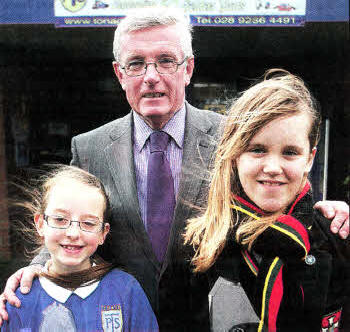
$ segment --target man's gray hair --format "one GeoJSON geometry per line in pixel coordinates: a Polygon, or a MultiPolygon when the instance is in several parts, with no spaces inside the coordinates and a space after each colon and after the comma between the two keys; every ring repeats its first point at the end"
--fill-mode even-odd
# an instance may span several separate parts
{"type": "Polygon", "coordinates": [[[153,8],[149,7],[147,8],[139,8],[134,10],[124,18],[118,26],[115,32],[113,46],[113,51],[116,62],[120,62],[120,51],[121,39],[123,35],[133,31],[141,30],[147,28],[159,26],[164,26],[177,25],[179,33],[181,46],[184,56],[193,57],[192,44],[192,27],[182,10],[177,8],[169,8],[161,7],[153,8]]]}

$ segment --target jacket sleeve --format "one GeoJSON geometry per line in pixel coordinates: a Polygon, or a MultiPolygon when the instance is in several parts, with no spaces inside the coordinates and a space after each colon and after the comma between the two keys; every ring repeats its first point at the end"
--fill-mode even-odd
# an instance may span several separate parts
{"type": "Polygon", "coordinates": [[[322,216],[320,212],[315,211],[314,216],[315,224],[317,227],[315,230],[316,243],[318,247],[318,250],[326,251],[330,253],[332,257],[332,275],[330,283],[330,287],[331,291],[328,299],[336,301],[340,298],[349,301],[350,295],[350,244],[349,240],[343,240],[330,231],[330,221],[322,216]]]}
{"type": "Polygon", "coordinates": [[[78,154],[76,144],[76,139],[77,138],[73,137],[71,143],[72,161],[71,159],[70,165],[78,167],[80,167],[79,157],[78,154]]]}
{"type": "Polygon", "coordinates": [[[46,247],[45,247],[38,253],[40,254],[36,255],[30,263],[30,265],[37,264],[43,265],[44,266],[47,260],[48,261],[50,259],[50,255],[46,247]]]}

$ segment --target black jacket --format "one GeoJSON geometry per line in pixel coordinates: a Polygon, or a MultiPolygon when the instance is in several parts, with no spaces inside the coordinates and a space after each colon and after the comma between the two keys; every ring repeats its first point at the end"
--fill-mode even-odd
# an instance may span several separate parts
{"type": "MultiPolygon", "coordinates": [[[[309,231],[310,245],[307,262],[293,259],[293,257],[286,258],[283,270],[283,296],[278,314],[276,323],[277,331],[319,332],[323,328],[339,325],[337,319],[343,305],[349,297],[349,286],[350,280],[349,265],[350,259],[347,252],[348,242],[340,239],[330,232],[330,222],[326,219],[310,205],[307,212],[300,219],[311,221],[312,226],[309,231]]],[[[260,317],[261,298],[258,289],[259,285],[258,278],[254,275],[244,259],[242,253],[242,249],[234,240],[233,233],[228,240],[227,244],[215,264],[208,273],[212,285],[220,276],[235,282],[240,282],[248,297],[258,317],[260,317]]],[[[264,269],[257,261],[253,258],[259,269],[264,269]]],[[[243,331],[251,331],[247,325],[243,331]]],[[[334,331],[329,328],[321,331],[334,331]]],[[[256,331],[256,326],[251,329],[256,331]]]]}

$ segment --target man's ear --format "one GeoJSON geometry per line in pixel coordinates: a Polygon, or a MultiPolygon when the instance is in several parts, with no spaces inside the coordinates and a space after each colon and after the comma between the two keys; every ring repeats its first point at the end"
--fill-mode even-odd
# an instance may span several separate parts
{"type": "Polygon", "coordinates": [[[184,81],[185,79],[185,84],[187,87],[190,83],[191,78],[193,74],[194,66],[194,57],[188,58],[185,70],[185,74],[184,81]]]}
{"type": "Polygon", "coordinates": [[[34,215],[34,219],[35,225],[39,235],[42,236],[43,236],[43,228],[44,224],[43,215],[35,213],[37,214],[34,215]]]}
{"type": "Polygon", "coordinates": [[[125,78],[124,74],[119,65],[120,64],[115,61],[112,62],[112,63],[115,75],[116,75],[118,79],[120,84],[121,84],[123,90],[125,90],[125,86],[124,79],[125,78]]]}

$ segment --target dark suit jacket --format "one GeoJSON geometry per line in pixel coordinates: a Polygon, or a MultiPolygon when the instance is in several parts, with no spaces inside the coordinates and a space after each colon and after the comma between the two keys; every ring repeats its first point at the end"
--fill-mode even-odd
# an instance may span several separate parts
{"type": "Polygon", "coordinates": [[[147,295],[153,308],[157,314],[161,329],[166,331],[195,330],[203,330],[200,326],[208,325],[206,308],[207,290],[202,276],[195,276],[190,272],[189,261],[192,253],[190,248],[185,248],[182,236],[187,219],[193,216],[197,210],[195,206],[201,206],[205,203],[208,184],[208,169],[215,150],[222,116],[210,111],[199,110],[186,103],[186,117],[181,180],[177,200],[165,261],[161,266],[155,256],[141,217],[138,200],[133,155],[133,122],[132,113],[89,132],[77,136],[72,139],[72,150],[73,158],[71,164],[82,168],[95,175],[103,182],[110,200],[112,216],[109,221],[111,225],[110,237],[99,254],[106,259],[114,258],[116,262],[137,278],[147,295]]]}

